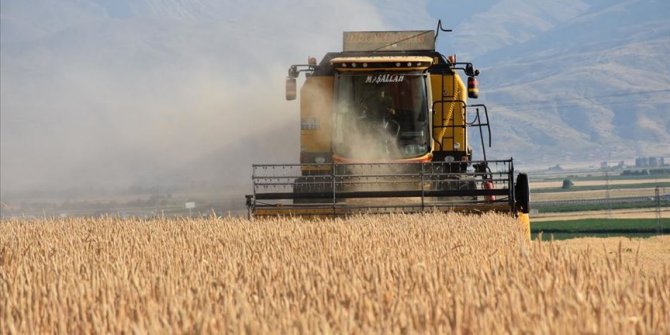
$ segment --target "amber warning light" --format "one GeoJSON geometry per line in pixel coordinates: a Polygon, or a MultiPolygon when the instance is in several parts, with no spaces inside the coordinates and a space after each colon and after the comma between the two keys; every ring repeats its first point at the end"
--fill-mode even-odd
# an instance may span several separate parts
{"type": "Polygon", "coordinates": [[[478,81],[477,80],[474,76],[469,76],[467,81],[468,93],[468,97],[473,99],[477,99],[479,95],[478,81]]]}

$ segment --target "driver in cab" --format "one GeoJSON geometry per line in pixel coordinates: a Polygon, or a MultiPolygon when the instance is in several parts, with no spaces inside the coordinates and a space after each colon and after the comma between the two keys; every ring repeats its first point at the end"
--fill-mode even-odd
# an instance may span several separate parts
{"type": "Polygon", "coordinates": [[[364,115],[371,118],[373,120],[381,120],[394,117],[396,112],[394,106],[393,100],[385,90],[381,89],[370,99],[368,101],[364,108],[364,115]]]}

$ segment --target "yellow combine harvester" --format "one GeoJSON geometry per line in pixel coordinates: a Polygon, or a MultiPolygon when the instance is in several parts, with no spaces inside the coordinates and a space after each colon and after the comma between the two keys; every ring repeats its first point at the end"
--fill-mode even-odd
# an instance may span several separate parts
{"type": "Polygon", "coordinates": [[[481,104],[468,104],[468,98],[478,98],[477,78],[479,71],[470,63],[457,62],[455,56],[446,57],[435,50],[435,41],[440,30],[444,31],[439,24],[437,31],[344,32],[343,52],[329,52],[318,64],[315,58],[309,58],[308,63],[289,67],[286,89],[286,100],[296,99],[296,79],[302,71],[307,75],[300,92],[301,141],[300,164],[253,165],[253,194],[246,197],[250,216],[284,215],[319,216],[338,216],[362,213],[420,212],[436,210],[474,212],[498,211],[517,216],[528,226],[529,192],[527,175],[519,174],[516,180],[512,160],[486,160],[485,137],[490,147],[491,137],[487,107],[481,104]],[[482,159],[473,161],[473,151],[469,144],[468,128],[476,128],[482,145],[482,159]],[[465,84],[459,75],[459,70],[468,77],[465,84]]]}

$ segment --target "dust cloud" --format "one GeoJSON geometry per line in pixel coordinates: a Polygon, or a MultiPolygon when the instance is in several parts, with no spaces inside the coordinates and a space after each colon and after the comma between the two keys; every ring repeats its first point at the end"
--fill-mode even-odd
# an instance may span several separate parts
{"type": "MultiPolygon", "coordinates": [[[[284,81],[289,64],[305,63],[307,56],[321,57],[328,51],[341,49],[341,32],[347,30],[378,30],[403,28],[385,21],[382,11],[367,1],[314,1],[306,5],[301,2],[243,1],[201,1],[190,3],[178,1],[58,1],[35,0],[2,2],[1,27],[1,143],[0,178],[3,203],[40,199],[102,198],[130,191],[185,192],[196,189],[212,189],[238,195],[250,189],[251,163],[298,162],[300,117],[297,102],[284,102],[284,81]]],[[[395,9],[409,6],[398,1],[395,9]]]]}

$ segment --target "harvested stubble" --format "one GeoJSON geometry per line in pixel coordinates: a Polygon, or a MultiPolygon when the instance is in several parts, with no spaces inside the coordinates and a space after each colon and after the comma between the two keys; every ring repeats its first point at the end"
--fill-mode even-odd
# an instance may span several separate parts
{"type": "Polygon", "coordinates": [[[524,235],[514,219],[495,215],[471,216],[432,214],[412,216],[373,216],[331,221],[304,221],[297,219],[279,219],[249,222],[241,219],[160,219],[148,221],[109,218],[17,221],[0,221],[0,316],[0,333],[105,333],[110,332],[203,333],[402,333],[406,332],[455,333],[668,333],[670,321],[670,269],[644,273],[633,263],[623,263],[620,257],[598,257],[588,250],[574,251],[549,242],[524,242],[524,235]]]}

